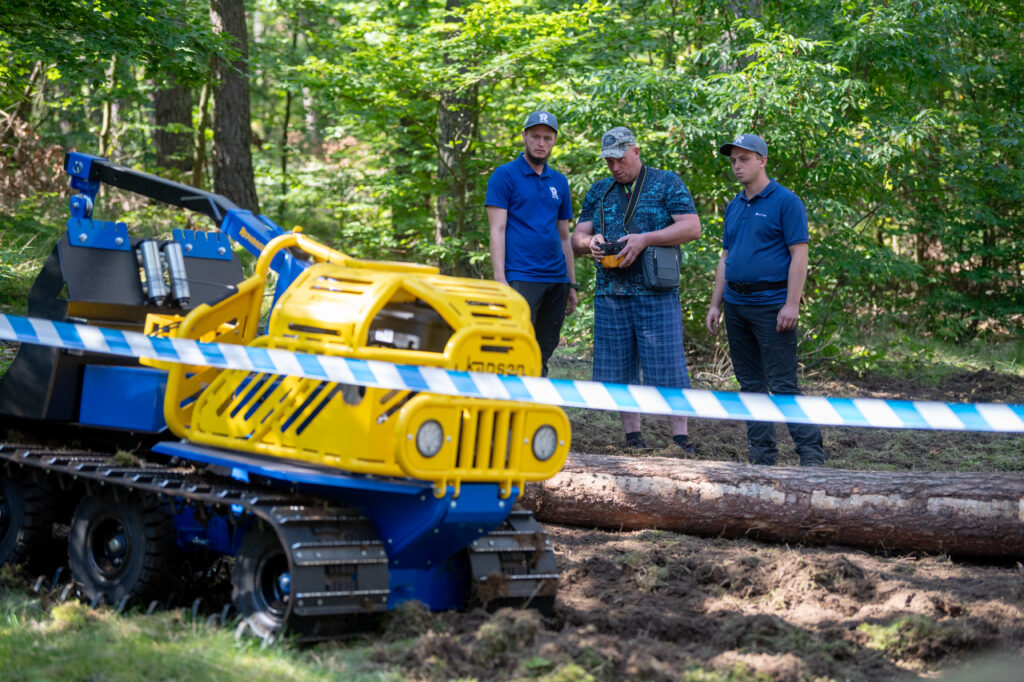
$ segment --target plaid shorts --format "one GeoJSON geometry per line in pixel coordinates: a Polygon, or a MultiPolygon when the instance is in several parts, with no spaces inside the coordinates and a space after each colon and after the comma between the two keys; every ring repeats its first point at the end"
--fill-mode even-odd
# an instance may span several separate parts
{"type": "Polygon", "coordinates": [[[595,319],[593,368],[593,381],[610,383],[639,384],[676,388],[689,388],[690,384],[684,352],[681,308],[677,291],[661,294],[638,296],[599,295],[594,297],[595,319]]]}

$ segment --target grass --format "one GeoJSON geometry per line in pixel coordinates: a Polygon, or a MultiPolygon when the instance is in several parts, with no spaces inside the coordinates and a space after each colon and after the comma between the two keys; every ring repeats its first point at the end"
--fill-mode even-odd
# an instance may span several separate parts
{"type": "Polygon", "coordinates": [[[647,551],[633,550],[615,557],[615,562],[621,567],[632,572],[634,581],[638,589],[642,592],[654,592],[668,583],[671,577],[669,568],[656,562],[647,551]]]}
{"type": "Polygon", "coordinates": [[[65,226],[66,217],[60,218],[49,207],[64,202],[51,195],[42,195],[23,203],[12,213],[0,212],[0,310],[20,314],[26,311],[26,294],[65,226]]]}
{"type": "MultiPolygon", "coordinates": [[[[8,571],[0,576],[0,666],[5,681],[62,682],[93,680],[120,682],[167,680],[261,682],[265,680],[385,682],[409,679],[411,663],[417,679],[494,679],[539,680],[546,682],[590,682],[609,679],[611,664],[602,651],[588,646],[570,650],[542,646],[544,626],[534,612],[506,610],[490,615],[472,633],[452,633],[443,615],[415,609],[399,609],[384,630],[359,639],[301,648],[284,643],[264,645],[255,640],[235,637],[234,628],[193,620],[186,609],[147,614],[138,613],[118,614],[108,608],[94,609],[80,602],[52,603],[49,595],[30,595],[8,571]],[[482,677],[459,674],[470,664],[482,677]],[[411,632],[409,619],[419,626],[411,632]]],[[[741,664],[720,671],[696,663],[672,675],[676,679],[710,682],[750,682],[767,678],[741,664]]]]}
{"type": "Polygon", "coordinates": [[[6,680],[58,681],[83,680],[127,681],[160,679],[217,680],[248,682],[285,679],[301,681],[338,680],[390,681],[404,679],[397,670],[382,669],[372,658],[372,648],[365,645],[337,646],[322,650],[312,649],[302,650],[284,646],[263,647],[251,639],[236,639],[232,630],[192,620],[185,611],[169,611],[152,615],[134,614],[117,615],[111,609],[94,609],[75,601],[50,606],[18,589],[0,588],[0,667],[6,680]]]}
{"type": "Polygon", "coordinates": [[[970,626],[955,622],[938,621],[922,615],[909,615],[881,623],[863,623],[857,626],[856,632],[863,637],[865,646],[883,652],[889,659],[897,661],[908,661],[918,665],[937,658],[948,650],[969,651],[983,646],[985,638],[974,632],[970,626]]]}
{"type": "MultiPolygon", "coordinates": [[[[1024,338],[1008,335],[988,335],[957,344],[932,337],[923,337],[906,330],[891,328],[860,337],[847,337],[843,356],[835,367],[861,374],[869,372],[889,376],[912,376],[922,384],[933,385],[946,378],[967,371],[992,371],[1024,377],[1024,338]]],[[[822,371],[829,374],[829,368],[825,367],[822,371]]]]}

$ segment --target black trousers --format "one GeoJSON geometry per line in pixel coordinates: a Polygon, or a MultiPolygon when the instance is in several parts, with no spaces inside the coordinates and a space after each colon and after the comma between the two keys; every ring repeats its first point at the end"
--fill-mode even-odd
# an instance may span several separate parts
{"type": "MultiPolygon", "coordinates": [[[[776,331],[777,316],[781,306],[750,306],[736,305],[724,302],[724,315],[734,372],[742,391],[783,395],[800,395],[797,380],[797,339],[796,328],[781,332],[776,331]]],[[[747,421],[747,428],[750,464],[775,465],[777,456],[775,424],[763,422],[747,421]]],[[[823,464],[826,459],[821,433],[818,425],[787,423],[802,466],[815,466],[823,464]]]]}
{"type": "Polygon", "coordinates": [[[561,329],[565,316],[565,312],[569,291],[569,283],[557,283],[522,281],[509,282],[510,286],[524,297],[528,303],[531,311],[531,319],[541,354],[542,364],[542,376],[548,376],[548,360],[559,342],[561,329]]]}

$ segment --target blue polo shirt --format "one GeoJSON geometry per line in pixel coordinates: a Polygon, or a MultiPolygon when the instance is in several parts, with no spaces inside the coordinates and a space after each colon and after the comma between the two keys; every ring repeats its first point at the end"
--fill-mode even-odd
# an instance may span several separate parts
{"type": "MultiPolygon", "coordinates": [[[[772,179],[763,190],[749,200],[742,189],[726,208],[722,246],[728,253],[725,264],[725,281],[752,283],[763,282],[775,282],[787,280],[791,258],[788,246],[809,241],[809,232],[805,207],[798,196],[772,179]]],[[[725,286],[724,300],[737,305],[780,305],[786,303],[787,289],[754,292],[746,295],[740,294],[725,286]]]]}
{"type": "Polygon", "coordinates": [[[557,220],[570,220],[573,216],[569,186],[566,177],[546,165],[539,176],[521,154],[517,159],[496,169],[488,181],[485,205],[506,209],[508,213],[505,236],[505,272],[507,281],[524,281],[562,283],[569,281],[565,258],[557,226],[557,220]]]}

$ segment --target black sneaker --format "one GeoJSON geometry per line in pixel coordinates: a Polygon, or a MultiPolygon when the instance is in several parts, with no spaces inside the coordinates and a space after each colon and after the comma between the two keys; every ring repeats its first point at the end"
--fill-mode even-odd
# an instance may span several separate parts
{"type": "Polygon", "coordinates": [[[642,436],[638,434],[634,435],[630,434],[626,439],[625,446],[625,450],[645,450],[649,449],[645,441],[642,436]]]}
{"type": "Polygon", "coordinates": [[[684,454],[691,455],[695,454],[695,446],[689,439],[687,435],[674,435],[673,439],[676,445],[681,449],[684,454]]]}

